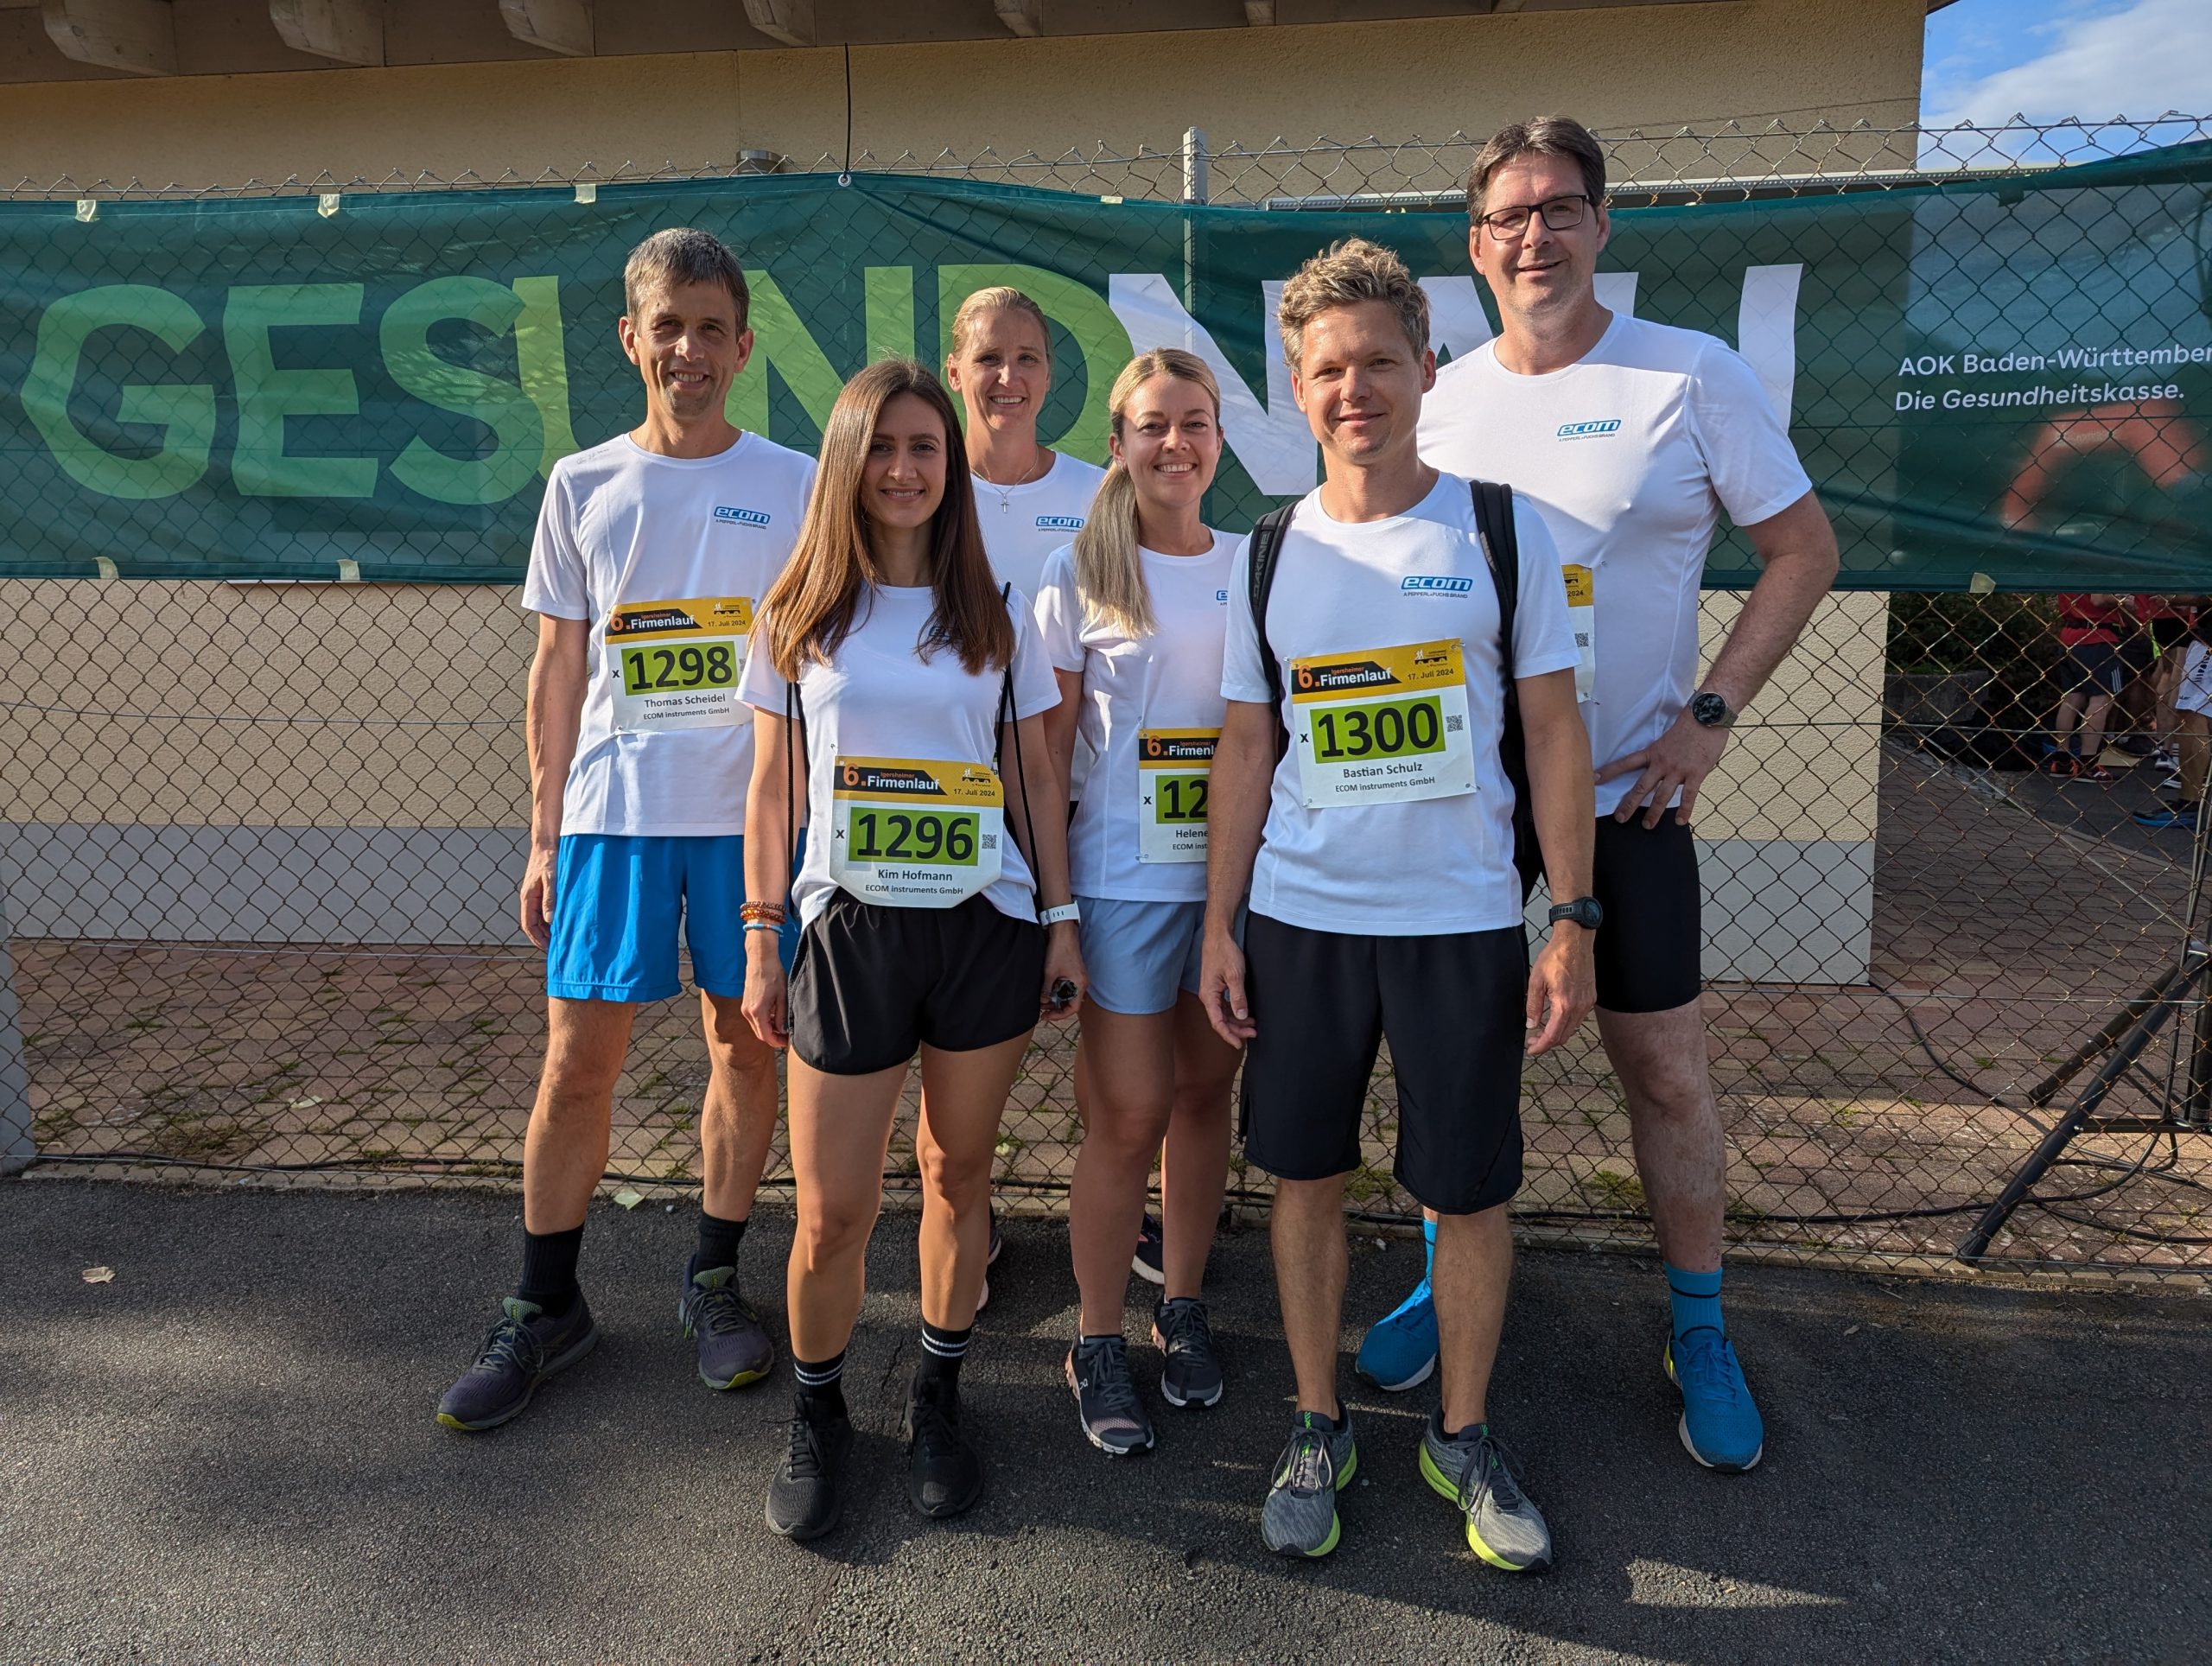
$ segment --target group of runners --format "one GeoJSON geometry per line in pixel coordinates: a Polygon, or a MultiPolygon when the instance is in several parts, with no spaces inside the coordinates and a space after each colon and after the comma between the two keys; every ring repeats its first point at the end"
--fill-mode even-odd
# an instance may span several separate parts
{"type": "Polygon", "coordinates": [[[2151,808],[2133,811],[2133,820],[2145,827],[2196,832],[2212,755],[2212,608],[2209,597],[2072,593],[2055,596],[2063,692],[2038,766],[2063,780],[2109,785],[2118,778],[2101,760],[2108,742],[2151,755],[2159,790],[2171,795],[2151,808]]]}
{"type": "Polygon", "coordinates": [[[552,472],[522,601],[541,619],[527,721],[534,812],[522,924],[548,954],[549,1044],[524,1154],[523,1273],[480,1356],[443,1396],[439,1421],[462,1430],[502,1424],[598,1338],[576,1275],[583,1219],[607,1159],[613,1092],[638,1004],[677,995],[679,922],[700,991],[711,1073],[701,1117],[705,1192],[678,1312],[712,1388],[761,1381],[776,1349],[740,1286],[741,1244],[778,1115],[777,1052],[785,1052],[797,1222],[785,1283],[796,1400],[765,1510],[776,1532],[809,1538],[836,1525],[854,1454],[842,1380],[900,1091],[918,1054],[921,1339],[904,1406],[912,1504],[934,1517],[972,1506],[986,1471],[958,1387],[998,1243],[989,1192],[1001,1113],[1036,1025],[1078,1021],[1070,1239],[1080,1311],[1064,1368],[1083,1435],[1110,1456],[1144,1452],[1159,1438],[1123,1322],[1131,1262],[1161,1286],[1147,1337],[1167,1407],[1214,1406],[1225,1391],[1204,1282],[1230,1155],[1235,1079],[1245,1157],[1277,1181],[1270,1230],[1296,1409],[1259,1514],[1270,1549],[1325,1556],[1360,1451],[1338,1383],[1346,1175],[1360,1165],[1368,1082],[1385,1037],[1395,1074],[1395,1179],[1427,1211],[1427,1272],[1360,1346],[1358,1374],[1392,1392],[1441,1379],[1417,1461],[1484,1561],[1516,1572],[1548,1566],[1552,1538],[1485,1404],[1507,1305],[1522,1059],[1560,1046],[1595,1007],[1664,1256],[1670,1313],[1657,1364],[1681,1389],[1682,1444],[1711,1469],[1749,1470],[1765,1439],[1720,1306],[1724,1145],[1706,1068],[1694,811],[1735,721],[1792,645],[1836,569],[1834,537],[1757,377],[1721,342],[1601,307],[1592,277],[1609,232],[1602,152],[1580,124],[1555,117],[1503,128],[1479,153],[1468,184],[1470,255],[1497,302],[1501,334],[1437,372],[1423,290],[1390,250],[1353,239],[1309,259],[1281,290],[1281,342],[1325,467],[1320,486],[1237,540],[1201,518],[1224,444],[1219,392],[1203,360],[1173,348],[1141,353],[1112,383],[1110,465],[1102,471],[1039,443],[1052,334],[1027,296],[985,289],[959,308],[943,378],[910,359],[871,364],[837,397],[816,461],[727,423],[725,398],[752,348],[739,264],[702,232],[659,232],[631,256],[620,337],[646,391],[644,423],[552,472]],[[1711,667],[1699,677],[1700,578],[1722,511],[1746,531],[1764,569],[1711,667]],[[1532,965],[1523,912],[1540,873],[1554,906],[1532,965]]]}

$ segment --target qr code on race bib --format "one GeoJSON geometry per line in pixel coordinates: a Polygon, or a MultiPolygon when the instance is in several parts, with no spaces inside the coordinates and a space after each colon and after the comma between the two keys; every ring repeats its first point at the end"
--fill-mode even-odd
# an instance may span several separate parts
{"type": "Polygon", "coordinates": [[[1459,733],[1464,731],[1465,724],[1463,716],[1455,715],[1446,716],[1446,729],[1447,733],[1459,733]]]}
{"type": "Polygon", "coordinates": [[[997,836],[994,834],[986,834],[982,836],[981,843],[982,848],[988,849],[996,849],[998,842],[997,836]]]}

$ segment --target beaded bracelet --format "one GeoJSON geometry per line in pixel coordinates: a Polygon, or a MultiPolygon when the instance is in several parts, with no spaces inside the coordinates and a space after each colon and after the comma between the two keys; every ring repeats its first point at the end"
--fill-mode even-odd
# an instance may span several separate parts
{"type": "Polygon", "coordinates": [[[746,924],[761,923],[772,926],[780,926],[787,918],[787,908],[781,903],[760,901],[747,901],[741,904],[740,919],[746,924]]]}

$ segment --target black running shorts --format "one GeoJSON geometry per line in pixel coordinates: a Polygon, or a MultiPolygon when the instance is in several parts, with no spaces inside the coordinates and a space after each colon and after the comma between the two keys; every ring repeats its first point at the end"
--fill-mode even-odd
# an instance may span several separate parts
{"type": "Polygon", "coordinates": [[[1646,830],[1640,815],[1624,825],[1610,816],[1599,818],[1594,849],[1593,893],[1605,911],[1604,921],[1595,938],[1594,956],[1598,1007],[1626,1014],[1667,1011],[1699,1000],[1701,988],[1701,896],[1694,836],[1670,807],[1656,828],[1646,830]]]}
{"type": "Polygon", "coordinates": [[[1395,1179],[1416,1201],[1443,1214],[1473,1214],[1510,1200],[1522,1172],[1519,1108],[1528,962],[1524,928],[1429,936],[1355,936],[1310,930],[1251,913],[1245,929],[1246,991],[1257,1034],[1249,1044],[1241,1083],[1241,1123],[1247,1158],[1279,1179],[1315,1181],[1357,1167],[1370,1080],[1382,1038],[1389,1042],[1396,1094],[1395,1179]]]}
{"type": "Polygon", "coordinates": [[[1036,922],[1014,919],[978,894],[947,910],[865,904],[840,889],[800,936],[787,995],[793,1053],[819,1071],[860,1076],[906,1064],[922,1044],[946,1052],[967,1052],[1002,1043],[1029,1032],[1038,1021],[1045,952],[1045,931],[1036,922]]]}

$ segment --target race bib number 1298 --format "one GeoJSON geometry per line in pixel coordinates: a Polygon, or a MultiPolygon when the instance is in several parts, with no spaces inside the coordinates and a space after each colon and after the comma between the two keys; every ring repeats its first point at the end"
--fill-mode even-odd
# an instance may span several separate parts
{"type": "Polygon", "coordinates": [[[607,620],[604,635],[613,682],[614,728],[620,731],[643,732],[730,726],[750,718],[736,695],[753,620],[750,598],[721,597],[620,604],[607,620]]]}

